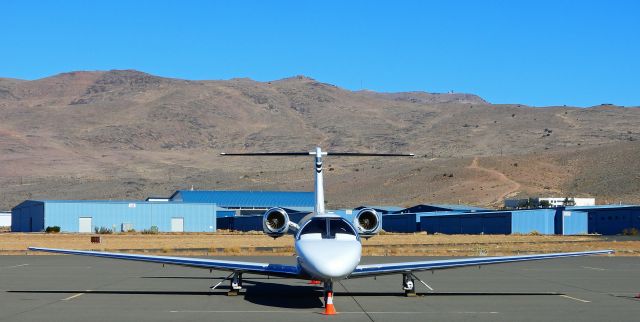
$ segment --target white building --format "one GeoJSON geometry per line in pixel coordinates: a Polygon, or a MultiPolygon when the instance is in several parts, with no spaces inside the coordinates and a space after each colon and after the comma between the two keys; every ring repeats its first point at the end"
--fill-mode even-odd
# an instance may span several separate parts
{"type": "Polygon", "coordinates": [[[530,202],[532,206],[536,207],[545,201],[549,204],[550,207],[567,206],[595,206],[595,198],[584,198],[562,197],[537,197],[539,198],[521,199],[506,199],[504,204],[506,208],[517,208],[522,207],[530,202]]]}
{"type": "Polygon", "coordinates": [[[0,212],[0,227],[10,227],[11,225],[11,212],[0,212]]]}

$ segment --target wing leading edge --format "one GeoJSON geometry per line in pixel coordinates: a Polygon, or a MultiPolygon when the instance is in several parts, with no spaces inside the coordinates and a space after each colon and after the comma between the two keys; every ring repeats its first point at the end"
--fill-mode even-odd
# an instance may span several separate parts
{"type": "Polygon", "coordinates": [[[612,254],[614,250],[601,250],[595,251],[544,254],[495,257],[488,257],[461,259],[424,261],[393,263],[359,265],[349,277],[351,278],[381,275],[430,270],[448,269],[469,266],[477,266],[503,263],[527,261],[549,259],[567,257],[572,257],[607,254],[612,254]]]}
{"type": "Polygon", "coordinates": [[[28,250],[65,254],[89,256],[116,259],[158,263],[209,269],[257,274],[295,278],[300,276],[301,272],[297,266],[289,265],[249,262],[206,259],[178,257],[145,255],[91,251],[72,250],[48,248],[29,247],[28,250]]]}

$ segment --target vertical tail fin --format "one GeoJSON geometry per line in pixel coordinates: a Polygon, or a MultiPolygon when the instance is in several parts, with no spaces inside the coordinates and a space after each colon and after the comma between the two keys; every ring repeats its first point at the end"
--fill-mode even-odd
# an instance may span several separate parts
{"type": "Polygon", "coordinates": [[[321,147],[316,147],[315,152],[310,152],[310,154],[315,155],[315,204],[314,208],[315,214],[325,214],[325,204],[323,182],[323,165],[322,156],[327,154],[327,152],[322,152],[321,147]]]}

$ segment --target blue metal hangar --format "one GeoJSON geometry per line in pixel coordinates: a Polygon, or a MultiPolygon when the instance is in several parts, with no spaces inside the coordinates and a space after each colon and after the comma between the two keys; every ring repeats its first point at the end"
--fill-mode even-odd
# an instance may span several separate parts
{"type": "Polygon", "coordinates": [[[391,232],[408,232],[425,231],[429,233],[458,234],[528,234],[533,233],[567,235],[591,234],[612,235],[631,233],[633,229],[640,230],[640,206],[609,205],[603,206],[581,206],[514,210],[494,211],[475,209],[468,211],[455,209],[447,211],[444,207],[430,208],[424,204],[393,213],[383,214],[382,220],[383,230],[391,232]]]}
{"type": "Polygon", "coordinates": [[[272,207],[285,207],[303,210],[313,209],[314,199],[314,192],[239,191],[202,191],[178,190],[164,201],[96,201],[74,200],[26,200],[12,209],[12,232],[36,232],[43,231],[48,227],[58,226],[62,232],[74,232],[91,233],[97,228],[106,228],[116,232],[133,230],[140,231],[154,228],[161,232],[216,232],[216,218],[234,216],[248,212],[261,213],[272,207]]]}
{"type": "Polygon", "coordinates": [[[214,203],[220,207],[236,211],[236,215],[262,214],[268,209],[274,207],[280,207],[302,211],[313,212],[315,201],[313,192],[277,191],[222,191],[218,190],[214,191],[178,190],[169,197],[169,202],[200,203],[214,203]]]}

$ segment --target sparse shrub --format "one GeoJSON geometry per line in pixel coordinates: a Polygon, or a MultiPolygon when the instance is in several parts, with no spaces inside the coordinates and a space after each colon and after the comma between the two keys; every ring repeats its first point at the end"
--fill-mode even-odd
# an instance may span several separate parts
{"type": "Polygon", "coordinates": [[[98,234],[112,234],[113,232],[113,230],[109,228],[105,227],[95,227],[94,230],[95,233],[98,234]]]}
{"type": "Polygon", "coordinates": [[[488,250],[486,247],[479,245],[475,245],[473,249],[474,253],[478,254],[476,255],[479,256],[487,256],[488,254],[488,250]]]}
{"type": "Polygon", "coordinates": [[[622,231],[623,235],[630,236],[637,236],[639,234],[639,230],[637,228],[633,227],[631,228],[627,228],[622,231]]]}
{"type": "Polygon", "coordinates": [[[47,226],[45,230],[46,233],[59,233],[60,231],[60,227],[58,226],[47,226]]]}
{"type": "Polygon", "coordinates": [[[534,236],[539,236],[542,234],[536,230],[534,230],[530,232],[529,235],[534,236]]]}
{"type": "Polygon", "coordinates": [[[159,230],[157,226],[151,226],[150,229],[146,229],[142,230],[142,234],[158,234],[159,230]]]}

